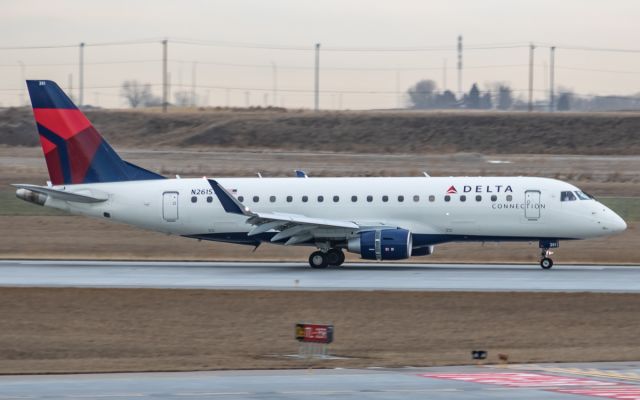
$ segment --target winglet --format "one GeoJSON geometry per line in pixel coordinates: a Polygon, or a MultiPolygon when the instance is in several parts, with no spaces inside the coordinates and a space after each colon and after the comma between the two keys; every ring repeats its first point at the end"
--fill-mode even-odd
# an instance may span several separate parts
{"type": "Polygon", "coordinates": [[[295,170],[295,173],[298,178],[308,178],[308,176],[305,171],[301,170],[295,170]]]}
{"type": "Polygon", "coordinates": [[[208,181],[215,193],[224,209],[228,213],[233,213],[242,215],[251,216],[252,215],[249,209],[241,203],[215,180],[208,179],[208,181]]]}

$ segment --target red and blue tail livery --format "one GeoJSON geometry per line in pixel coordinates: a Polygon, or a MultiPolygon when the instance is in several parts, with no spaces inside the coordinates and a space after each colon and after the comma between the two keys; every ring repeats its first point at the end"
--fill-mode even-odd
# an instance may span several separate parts
{"type": "Polygon", "coordinates": [[[122,160],[85,116],[55,82],[47,80],[28,80],[27,84],[40,139],[51,181],[53,185],[159,179],[164,177],[122,160]]]}

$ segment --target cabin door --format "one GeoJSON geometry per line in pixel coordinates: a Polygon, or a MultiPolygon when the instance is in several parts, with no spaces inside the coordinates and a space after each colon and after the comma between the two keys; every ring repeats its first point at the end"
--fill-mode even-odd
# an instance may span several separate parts
{"type": "Polygon", "coordinates": [[[525,208],[525,218],[534,221],[540,219],[540,199],[541,195],[540,191],[536,190],[527,190],[525,193],[525,200],[524,204],[525,208]]]}
{"type": "Polygon", "coordinates": [[[178,192],[164,192],[163,195],[163,207],[162,211],[163,213],[163,219],[168,222],[174,222],[178,220],[178,192]]]}

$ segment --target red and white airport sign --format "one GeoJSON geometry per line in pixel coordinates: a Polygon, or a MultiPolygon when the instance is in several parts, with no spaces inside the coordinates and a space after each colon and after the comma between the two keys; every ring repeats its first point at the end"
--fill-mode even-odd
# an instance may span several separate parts
{"type": "Polygon", "coordinates": [[[328,344],[332,342],[334,329],[333,325],[321,324],[298,323],[295,327],[295,336],[298,341],[304,342],[328,344]]]}

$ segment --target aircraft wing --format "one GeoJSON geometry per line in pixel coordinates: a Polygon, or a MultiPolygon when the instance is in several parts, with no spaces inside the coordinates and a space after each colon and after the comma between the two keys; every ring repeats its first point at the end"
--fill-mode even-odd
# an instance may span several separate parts
{"type": "Polygon", "coordinates": [[[266,213],[254,212],[240,202],[215,180],[208,179],[208,181],[226,212],[247,216],[247,223],[255,226],[248,232],[248,236],[254,236],[272,230],[280,231],[270,240],[274,242],[287,239],[286,245],[295,244],[305,242],[317,236],[318,234],[343,237],[361,230],[361,226],[354,222],[348,221],[309,217],[299,214],[277,213],[266,213]]]}

